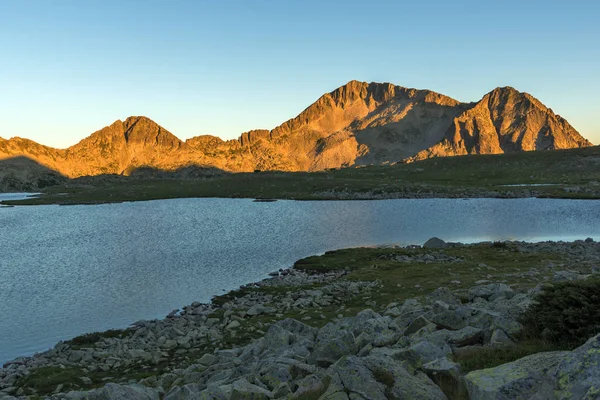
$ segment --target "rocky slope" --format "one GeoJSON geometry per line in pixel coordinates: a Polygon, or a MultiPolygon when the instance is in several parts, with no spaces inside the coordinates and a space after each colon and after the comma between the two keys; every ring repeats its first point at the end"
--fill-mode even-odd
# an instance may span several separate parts
{"type": "Polygon", "coordinates": [[[169,171],[190,165],[215,168],[233,172],[261,170],[312,171],[356,165],[382,164],[433,157],[469,154],[482,154],[583,147],[591,145],[566,121],[533,97],[509,87],[495,89],[476,103],[462,103],[449,97],[427,90],[411,89],[386,83],[369,83],[352,81],[330,93],[325,94],[296,117],[271,130],[254,130],[242,134],[238,140],[225,141],[213,136],[199,136],[183,142],[164,128],[145,117],[131,117],[123,121],[117,121],[67,149],[53,149],[22,138],[0,139],[0,159],[16,156],[26,156],[68,177],[104,174],[128,174],[140,167],[150,167],[169,171]]]}
{"type": "Polygon", "coordinates": [[[67,178],[56,172],[24,156],[19,156],[6,159],[0,161],[0,192],[34,192],[49,186],[62,184],[66,182],[67,178]]]}
{"type": "MultiPolygon", "coordinates": [[[[274,277],[248,286],[247,290],[209,304],[195,303],[170,313],[165,320],[139,321],[124,333],[81,342],[58,343],[53,350],[32,357],[13,360],[0,369],[0,399],[25,398],[29,395],[58,400],[158,399],[173,400],[196,399],[355,399],[359,400],[410,399],[595,399],[600,381],[600,336],[595,336],[576,350],[538,353],[489,369],[478,370],[465,374],[455,359],[462,354],[486,348],[507,349],[515,346],[520,326],[518,318],[531,304],[540,287],[518,290],[502,282],[483,280],[463,291],[444,287],[404,301],[378,305],[372,300],[383,283],[348,280],[346,270],[315,274],[293,269],[273,273],[274,277]],[[356,298],[367,309],[345,317],[345,300],[356,298]],[[27,383],[37,382],[50,387],[50,393],[36,393],[27,383]],[[245,345],[227,346],[251,332],[255,338],[245,345]],[[333,305],[338,315],[325,316],[325,310],[333,305]],[[55,374],[40,380],[40,371],[55,374]]],[[[528,270],[519,269],[518,275],[544,282],[585,279],[598,272],[596,265],[600,258],[600,245],[591,239],[572,243],[550,242],[535,244],[518,242],[506,244],[522,254],[562,254],[581,270],[567,270],[566,266],[551,263],[528,270]]],[[[443,252],[449,245],[438,239],[432,239],[410,256],[402,255],[395,260],[400,266],[444,264],[450,271],[467,261],[443,252]]],[[[481,275],[495,269],[489,265],[479,265],[481,275]]]]}
{"type": "Polygon", "coordinates": [[[413,159],[421,159],[433,157],[472,154],[496,154],[520,151],[559,149],[585,147],[590,145],[567,121],[545,106],[538,100],[526,93],[522,93],[510,87],[498,88],[484,96],[482,100],[455,118],[442,141],[431,147],[418,153],[413,159]]]}

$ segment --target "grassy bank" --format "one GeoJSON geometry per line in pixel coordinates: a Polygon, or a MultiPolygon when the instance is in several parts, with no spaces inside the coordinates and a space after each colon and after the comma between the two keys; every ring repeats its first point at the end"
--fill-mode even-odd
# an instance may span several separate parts
{"type": "Polygon", "coordinates": [[[211,178],[192,180],[162,179],[135,179],[121,177],[85,179],[85,184],[76,180],[65,185],[47,188],[40,198],[4,202],[15,205],[56,204],[84,204],[176,198],[202,197],[295,199],[300,200],[423,197],[513,197],[532,196],[558,198],[600,198],[600,146],[581,149],[531,152],[495,155],[476,155],[430,159],[414,163],[333,170],[313,173],[267,172],[228,174],[211,178]],[[548,185],[544,186],[510,186],[506,185],[548,185]]]}

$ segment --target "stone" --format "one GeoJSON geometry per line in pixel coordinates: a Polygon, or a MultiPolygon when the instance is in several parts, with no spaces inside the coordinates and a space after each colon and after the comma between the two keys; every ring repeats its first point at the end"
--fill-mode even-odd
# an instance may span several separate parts
{"type": "Polygon", "coordinates": [[[274,389],[272,393],[275,399],[286,398],[290,395],[292,394],[291,388],[287,382],[283,382],[274,389]]]}
{"type": "Polygon", "coordinates": [[[240,322],[233,320],[235,321],[232,321],[227,325],[225,329],[231,330],[240,327],[240,322]]]}
{"type": "Polygon", "coordinates": [[[545,352],[531,355],[512,362],[495,367],[471,372],[464,377],[464,381],[471,400],[501,400],[528,399],[534,395],[548,393],[548,397],[541,397],[548,399],[554,398],[552,394],[554,383],[550,377],[555,371],[568,352],[545,352]]]}
{"type": "Polygon", "coordinates": [[[446,397],[436,385],[425,376],[421,378],[408,372],[401,363],[389,357],[379,355],[361,358],[354,356],[350,356],[342,358],[328,369],[328,374],[332,376],[332,381],[322,399],[335,398],[344,398],[334,395],[344,392],[354,394],[364,399],[385,400],[390,398],[403,399],[417,399],[446,400],[446,397]]]}
{"type": "Polygon", "coordinates": [[[408,348],[408,352],[414,356],[420,365],[433,361],[440,358],[444,358],[451,357],[452,353],[452,350],[450,346],[444,342],[445,343],[435,343],[427,341],[422,341],[412,345],[408,348]]]}
{"type": "Polygon", "coordinates": [[[309,358],[309,362],[316,364],[322,367],[326,367],[334,363],[343,356],[356,354],[358,350],[356,346],[354,335],[350,332],[346,330],[338,332],[337,336],[324,338],[317,342],[314,349],[309,358]]]}
{"type": "Polygon", "coordinates": [[[88,377],[83,376],[85,377],[80,377],[80,379],[84,385],[90,385],[92,384],[92,380],[88,377]]]}
{"type": "Polygon", "coordinates": [[[261,382],[265,384],[270,390],[274,390],[278,387],[283,383],[287,383],[293,380],[292,376],[288,368],[278,364],[271,364],[260,370],[262,375],[260,378],[261,382]]]}
{"type": "Polygon", "coordinates": [[[440,249],[448,248],[450,245],[441,239],[436,237],[432,237],[423,244],[424,249],[425,248],[429,248],[440,249]]]}
{"type": "Polygon", "coordinates": [[[251,308],[247,310],[246,315],[251,317],[260,315],[265,314],[272,314],[276,312],[276,308],[269,307],[259,304],[252,306],[251,308]]]}
{"type": "Polygon", "coordinates": [[[231,392],[230,400],[267,400],[273,398],[272,393],[256,385],[251,384],[247,380],[243,379],[239,379],[234,382],[230,385],[230,389],[224,389],[225,392],[231,392]]]}
{"type": "Polygon", "coordinates": [[[420,329],[432,323],[429,320],[423,316],[419,316],[408,326],[404,332],[404,336],[409,336],[415,333],[420,329]]]}
{"type": "Polygon", "coordinates": [[[136,359],[140,359],[144,361],[151,361],[153,356],[149,353],[145,351],[137,349],[129,349],[129,354],[132,358],[136,359]]]}
{"type": "Polygon", "coordinates": [[[460,371],[460,365],[451,361],[447,358],[439,358],[423,365],[421,368],[438,387],[443,388],[450,388],[457,392],[462,385],[460,371]]]}
{"type": "Polygon", "coordinates": [[[121,385],[113,383],[107,383],[104,387],[87,392],[70,392],[69,400],[150,400],[159,400],[159,394],[156,390],[140,385],[121,385]]]}
{"type": "Polygon", "coordinates": [[[212,354],[206,353],[197,361],[197,363],[205,366],[209,366],[217,362],[217,358],[216,356],[212,354]]]}
{"type": "Polygon", "coordinates": [[[166,340],[164,344],[161,347],[166,350],[171,350],[176,348],[177,346],[177,341],[173,340],[166,340]]]}
{"type": "Polygon", "coordinates": [[[499,329],[495,329],[492,334],[491,337],[490,341],[490,345],[500,347],[513,346],[515,345],[513,341],[507,336],[505,332],[499,329]]]}
{"type": "Polygon", "coordinates": [[[472,301],[476,298],[482,298],[489,301],[492,301],[498,298],[504,298],[508,299],[512,298],[515,294],[514,290],[507,285],[502,283],[492,283],[484,285],[480,285],[470,288],[468,292],[469,300],[472,301]]]}
{"type": "Polygon", "coordinates": [[[169,391],[165,396],[163,400],[189,400],[212,399],[225,399],[225,396],[221,397],[214,397],[202,396],[201,393],[202,392],[200,384],[190,383],[192,384],[187,384],[181,387],[176,387],[169,391]]]}
{"type": "Polygon", "coordinates": [[[327,382],[323,382],[323,380],[315,375],[310,375],[297,382],[296,383],[298,387],[291,398],[294,399],[301,399],[309,397],[311,394],[321,392],[327,390],[327,382]]]}
{"type": "Polygon", "coordinates": [[[584,345],[576,349],[566,355],[559,365],[557,370],[554,375],[554,379],[556,382],[556,389],[559,393],[558,398],[562,400],[565,399],[596,399],[600,398],[600,334],[588,340],[584,345]]]}

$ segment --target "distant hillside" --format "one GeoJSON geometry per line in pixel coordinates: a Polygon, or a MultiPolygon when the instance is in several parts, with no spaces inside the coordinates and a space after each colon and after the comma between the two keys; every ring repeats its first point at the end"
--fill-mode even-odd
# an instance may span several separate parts
{"type": "Polygon", "coordinates": [[[167,130],[146,117],[131,117],[106,127],[67,149],[54,149],[22,138],[0,139],[0,159],[18,156],[25,156],[68,177],[105,174],[129,174],[141,167],[172,171],[191,166],[211,168],[234,172],[260,170],[313,171],[355,165],[375,165],[443,156],[470,154],[489,154],[585,147],[592,145],[565,120],[532,96],[509,87],[497,88],[475,103],[463,103],[433,91],[412,89],[385,83],[368,83],[352,81],[332,92],[325,94],[296,117],[271,130],[254,130],[242,134],[239,139],[226,141],[214,136],[198,136],[183,142],[167,130]]]}
{"type": "Polygon", "coordinates": [[[23,156],[18,156],[0,160],[0,192],[32,192],[46,187],[65,183],[67,178],[56,172],[39,164],[33,160],[23,156]]]}

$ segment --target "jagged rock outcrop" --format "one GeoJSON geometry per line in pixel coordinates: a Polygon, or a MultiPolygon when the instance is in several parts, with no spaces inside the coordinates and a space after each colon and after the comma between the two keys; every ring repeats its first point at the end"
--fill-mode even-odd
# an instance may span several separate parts
{"type": "Polygon", "coordinates": [[[253,130],[243,133],[238,140],[225,140],[207,135],[181,141],[167,130],[146,117],[133,117],[117,121],[67,149],[54,149],[22,138],[0,139],[0,159],[23,155],[68,177],[105,174],[130,174],[138,168],[149,167],[170,171],[186,166],[209,167],[234,172],[259,170],[314,171],[356,165],[385,164],[404,160],[411,161],[432,157],[472,154],[491,154],[520,151],[543,150],[583,147],[591,145],[565,120],[532,96],[509,87],[495,89],[476,103],[462,103],[444,95],[427,90],[411,89],[386,83],[369,83],[352,81],[330,93],[325,94],[296,117],[271,130],[253,130]]]}
{"type": "Polygon", "coordinates": [[[474,154],[495,154],[522,151],[545,150],[574,148],[590,146],[590,142],[585,139],[564,119],[545,106],[538,100],[526,93],[522,93],[510,87],[496,89],[484,96],[482,100],[455,118],[444,139],[434,146],[418,153],[413,159],[422,159],[431,157],[474,154]]]}

